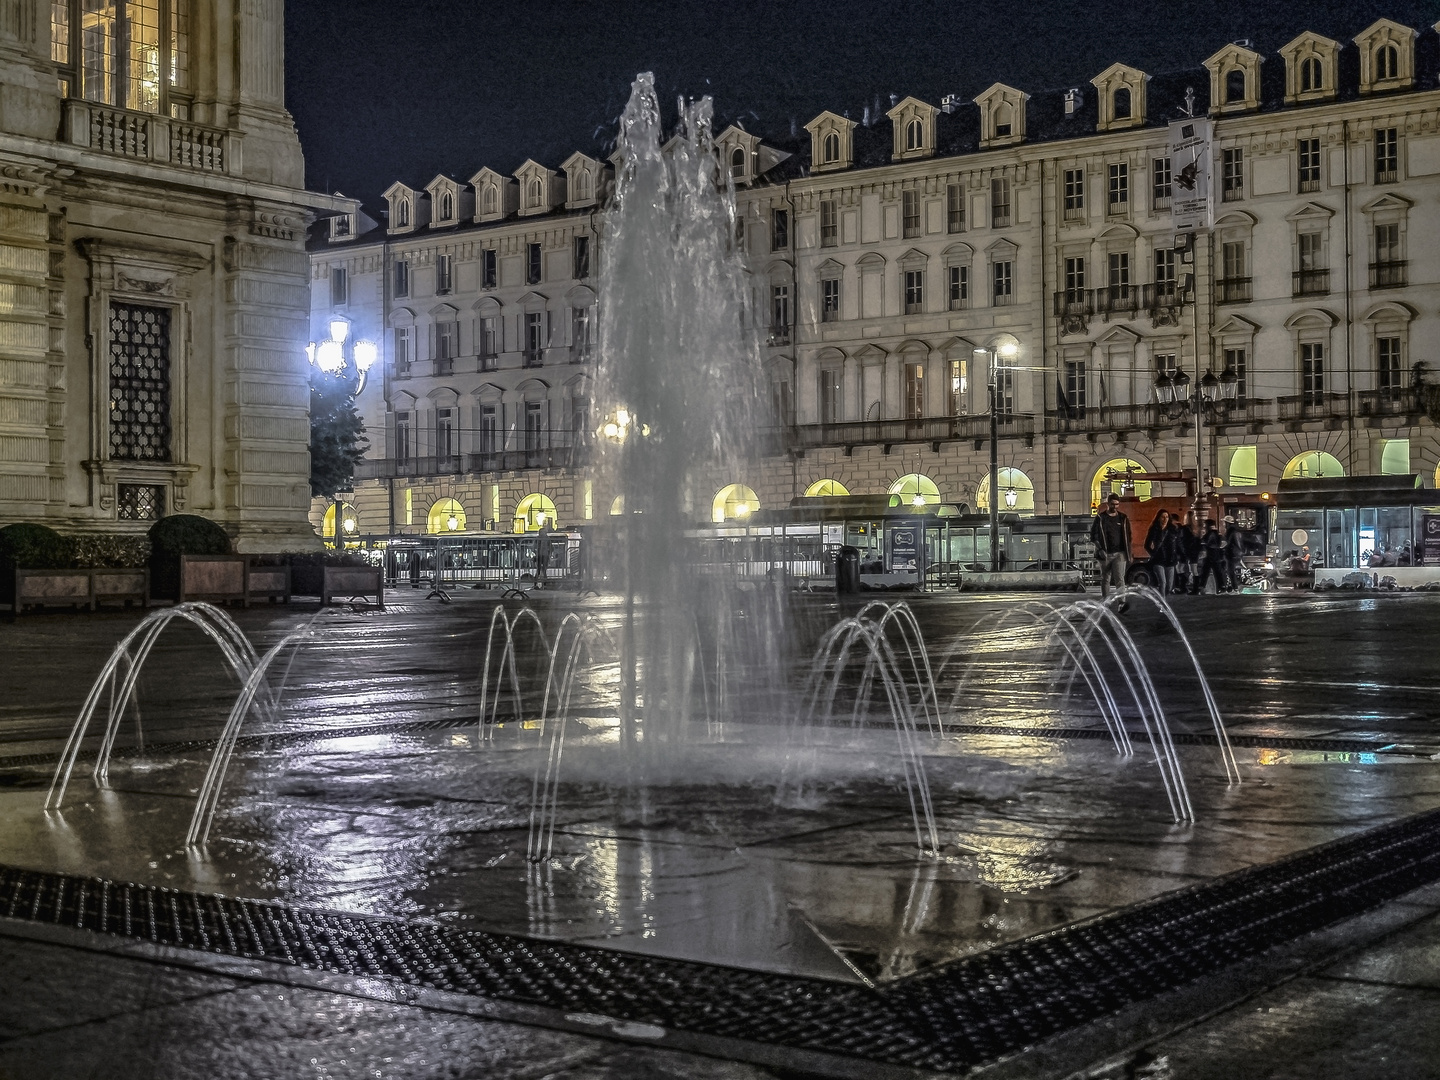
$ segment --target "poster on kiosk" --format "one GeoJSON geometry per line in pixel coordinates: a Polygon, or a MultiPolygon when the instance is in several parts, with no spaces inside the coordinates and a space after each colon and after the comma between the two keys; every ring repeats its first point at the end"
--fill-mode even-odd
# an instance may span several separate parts
{"type": "Polygon", "coordinates": [[[918,580],[921,572],[920,547],[923,526],[919,522],[887,523],[886,530],[888,553],[888,571],[894,574],[914,574],[918,580]]]}

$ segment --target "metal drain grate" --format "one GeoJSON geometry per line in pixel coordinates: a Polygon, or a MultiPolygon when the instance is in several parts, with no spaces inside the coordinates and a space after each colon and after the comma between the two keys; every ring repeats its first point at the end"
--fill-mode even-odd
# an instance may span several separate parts
{"type": "Polygon", "coordinates": [[[1372,908],[1440,877],[1440,811],[1432,811],[1076,925],[997,948],[875,989],[627,953],[588,946],[308,909],[271,901],[240,899],[0,867],[0,915],[53,924],[176,946],[361,976],[761,1043],[803,1048],[934,1070],[962,1070],[1011,1053],[1372,908]]]}

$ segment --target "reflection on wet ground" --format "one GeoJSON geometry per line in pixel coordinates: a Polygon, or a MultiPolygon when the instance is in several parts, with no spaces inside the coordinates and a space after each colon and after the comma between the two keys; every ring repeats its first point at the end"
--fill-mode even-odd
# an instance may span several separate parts
{"type": "MultiPolygon", "coordinates": [[[[788,751],[774,701],[754,705],[747,720],[704,731],[643,790],[616,784],[615,726],[602,704],[614,670],[595,671],[586,707],[568,729],[552,859],[536,865],[524,857],[540,733],[533,725],[507,722],[482,741],[474,726],[376,733],[370,725],[474,717],[481,638],[491,605],[476,596],[443,608],[401,593],[385,614],[324,613],[288,676],[284,711],[254,731],[334,731],[334,736],[243,747],[230,767],[214,836],[201,857],[181,845],[209,749],[130,754],[111,764],[111,789],[99,792],[78,772],[63,812],[42,814],[46,766],[4,767],[3,759],[56,752],[95,671],[135,617],[45,618],[0,629],[0,646],[15,660],[0,717],[0,862],[439,921],[842,980],[884,980],[1198,882],[1440,804],[1434,753],[1440,738],[1428,711],[1440,670],[1424,643],[1436,600],[1397,596],[1376,604],[1282,596],[1205,599],[1179,611],[1232,731],[1260,737],[1366,739],[1382,751],[1241,747],[1242,785],[1228,786],[1216,747],[1185,744],[1179,749],[1199,821],[1173,825],[1148,746],[1120,761],[1108,741],[1046,738],[1044,732],[1099,724],[1077,697],[1062,709],[1050,691],[1052,671],[1015,652],[1013,635],[993,634],[965,646],[971,673],[957,715],[965,732],[927,743],[925,758],[940,834],[939,857],[919,859],[894,736],[880,729],[829,736],[808,784],[780,786],[788,751]]],[[[140,683],[139,727],[148,743],[213,739],[237,690],[199,636],[177,632],[161,642],[140,683]]],[[[1209,719],[1179,640],[1154,616],[1130,616],[1176,731],[1205,732],[1209,719]]],[[[993,610],[999,601],[919,597],[914,604],[933,653],[993,610]]],[[[262,650],[314,613],[266,608],[234,614],[262,650]]],[[[804,599],[794,614],[793,664],[838,616],[833,604],[804,599]]],[[[547,599],[542,614],[555,620],[574,603],[547,599]]]]}

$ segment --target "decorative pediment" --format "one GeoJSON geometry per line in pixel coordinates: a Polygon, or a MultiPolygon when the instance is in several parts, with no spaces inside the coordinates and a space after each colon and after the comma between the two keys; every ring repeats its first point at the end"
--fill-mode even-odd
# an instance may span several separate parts
{"type": "Polygon", "coordinates": [[[1383,195],[1362,206],[1361,211],[1367,214],[1390,212],[1404,214],[1414,207],[1414,202],[1410,199],[1393,192],[1388,192],[1383,195]]]}
{"type": "Polygon", "coordinates": [[[837,278],[843,275],[844,267],[841,263],[833,259],[827,259],[817,266],[816,271],[818,277],[829,279],[837,278]]]}
{"type": "Polygon", "coordinates": [[[1319,224],[1327,223],[1334,215],[1336,211],[1322,204],[1314,202],[1308,202],[1286,215],[1286,220],[1297,223],[1311,222],[1319,224]]]}
{"type": "Polygon", "coordinates": [[[1307,30],[1278,50],[1286,65],[1286,103],[1291,104],[1332,99],[1336,96],[1338,64],[1340,46],[1338,42],[1307,30]]]}
{"type": "Polygon", "coordinates": [[[1108,330],[1097,338],[1098,344],[1114,347],[1116,346],[1133,349],[1139,344],[1142,339],[1141,335],[1129,327],[1121,324],[1111,325],[1108,330]]]}
{"type": "Polygon", "coordinates": [[[883,363],[888,354],[886,350],[873,343],[868,343],[855,352],[855,359],[862,364],[867,363],[871,364],[883,363]]]}
{"type": "Polygon", "coordinates": [[[1123,241],[1132,242],[1138,237],[1139,233],[1135,227],[1123,222],[1115,222],[1108,226],[1100,233],[1098,238],[1102,241],[1123,241]]]}
{"type": "Polygon", "coordinates": [[[472,304],[472,308],[480,318],[491,318],[501,316],[503,309],[501,304],[494,296],[483,295],[472,304]]]}
{"type": "Polygon", "coordinates": [[[902,266],[911,269],[924,267],[928,262],[929,257],[926,252],[913,248],[904,253],[898,260],[902,266]]]}
{"type": "Polygon", "coordinates": [[[1223,336],[1236,337],[1240,336],[1253,337],[1259,330],[1258,324],[1242,317],[1237,315],[1231,315],[1226,321],[1218,326],[1212,333],[1216,336],[1223,336]]]}
{"type": "Polygon", "coordinates": [[[811,136],[811,172],[823,172],[849,168],[853,163],[853,131],[857,124],[833,112],[825,111],[804,126],[811,136]]]}
{"type": "Polygon", "coordinates": [[[563,162],[560,167],[565,172],[566,194],[565,205],[567,209],[576,209],[594,205],[598,200],[603,167],[601,162],[577,151],[563,162]]]}
{"type": "Polygon", "coordinates": [[[1210,115],[1225,115],[1256,110],[1260,107],[1260,67],[1263,59],[1259,53],[1243,45],[1232,43],[1222,48],[1205,61],[1204,65],[1210,74],[1210,115]]]}
{"type": "Polygon", "coordinates": [[[457,308],[450,304],[446,303],[437,305],[429,310],[429,315],[438,322],[442,321],[446,322],[453,321],[457,318],[459,313],[457,308]]]}
{"type": "Polygon", "coordinates": [[[518,210],[518,186],[514,180],[486,167],[477,172],[469,181],[475,192],[475,221],[482,222],[499,220],[518,210]]]}
{"type": "Polygon", "coordinates": [[[435,177],[426,187],[431,209],[430,227],[442,226],[452,226],[470,216],[469,208],[461,206],[462,198],[467,193],[465,186],[442,174],[435,177]]]}
{"type": "Polygon", "coordinates": [[[1138,69],[1116,62],[1090,81],[1097,91],[1098,116],[1097,130],[1102,132],[1143,126],[1146,118],[1146,88],[1150,77],[1138,69]]]}
{"type": "Polygon", "coordinates": [[[1408,323],[1418,315],[1417,310],[1408,304],[1396,301],[1389,301],[1374,306],[1366,312],[1361,321],[1368,324],[1384,323],[1389,324],[1403,324],[1408,323]]]}
{"type": "Polygon", "coordinates": [[[414,310],[404,307],[400,307],[392,311],[389,318],[390,325],[393,327],[409,327],[414,325],[416,316],[414,310]]]}
{"type": "Polygon", "coordinates": [[[520,297],[518,304],[522,310],[529,311],[543,310],[548,302],[548,298],[537,292],[531,291],[520,297]]]}
{"type": "Polygon", "coordinates": [[[942,257],[946,265],[960,265],[973,262],[974,250],[969,244],[961,242],[950,245],[942,253],[942,257]]]}
{"type": "Polygon", "coordinates": [[[1414,83],[1415,42],[1419,34],[1413,29],[1388,19],[1382,18],[1373,23],[1353,39],[1359,50],[1360,64],[1360,90],[1362,94],[1407,88],[1414,83]]]}
{"type": "Polygon", "coordinates": [[[1336,315],[1323,308],[1311,308],[1299,311],[1288,318],[1284,324],[1285,328],[1291,330],[1309,328],[1333,328],[1341,321],[1336,315]]]}
{"type": "Polygon", "coordinates": [[[567,306],[574,308],[586,308],[596,305],[596,293],[588,287],[583,285],[578,285],[567,291],[565,299],[567,306]]]}
{"type": "Polygon", "coordinates": [[[426,224],[428,220],[428,199],[426,195],[400,182],[396,182],[382,194],[387,201],[389,212],[388,231],[392,233],[409,232],[426,224]]]}
{"type": "Polygon", "coordinates": [[[992,147],[1010,145],[1023,141],[1026,133],[1026,105],[1030,96],[1015,88],[996,82],[974,99],[981,112],[981,147],[992,147]]]}
{"type": "Polygon", "coordinates": [[[514,173],[519,190],[519,214],[523,217],[551,212],[564,196],[562,183],[556,173],[531,159],[527,159],[514,173]]]}
{"type": "Polygon", "coordinates": [[[715,143],[722,166],[728,171],[734,184],[738,186],[751,183],[755,179],[761,140],[737,125],[730,125],[718,136],[715,143]]]}
{"type": "Polygon", "coordinates": [[[907,339],[896,346],[896,352],[902,354],[914,354],[919,353],[928,357],[931,351],[930,345],[925,341],[918,339],[907,339]]]}
{"type": "Polygon", "coordinates": [[[857,267],[863,271],[879,271],[883,270],[886,260],[877,252],[869,252],[857,260],[857,267]]]}
{"type": "Polygon", "coordinates": [[[1018,251],[1017,246],[1009,238],[1001,237],[992,242],[985,250],[993,259],[1003,259],[1013,257],[1018,251]]]}
{"type": "Polygon", "coordinates": [[[937,108],[914,97],[906,97],[885,113],[892,123],[893,141],[892,161],[911,160],[933,156],[935,149],[936,122],[937,108]]]}

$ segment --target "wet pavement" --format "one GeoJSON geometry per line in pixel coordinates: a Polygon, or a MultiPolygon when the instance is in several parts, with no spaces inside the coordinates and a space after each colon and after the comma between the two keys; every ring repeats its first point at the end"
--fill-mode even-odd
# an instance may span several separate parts
{"type": "MultiPolygon", "coordinates": [[[[1176,607],[1231,732],[1251,737],[1237,751],[1243,783],[1228,786],[1217,748],[1200,741],[1179,750],[1198,821],[1174,824],[1147,745],[1121,761],[1109,741],[1055,736],[1101,723],[1082,695],[1056,696],[1050,667],[1037,665],[1025,620],[996,619],[1013,601],[918,597],[913,603],[934,657],[961,643],[942,685],[963,733],[927,745],[925,764],[936,806],[940,858],[920,860],[893,735],[883,730],[836,733],[820,747],[813,772],[793,785],[780,715],[713,729],[640,798],[613,785],[614,728],[604,715],[604,670],[569,730],[552,859],[536,867],[524,858],[539,731],[511,721],[482,741],[473,725],[489,600],[470,593],[443,607],[402,589],[384,613],[265,608],[231,612],[260,650],[311,619],[317,634],[288,671],[283,711],[251,730],[332,734],[241,748],[228,774],[212,841],[201,859],[181,846],[211,741],[236,693],[212,644],[190,631],[167,633],[140,678],[139,725],[149,746],[197,741],[196,747],[116,758],[105,793],[89,783],[86,750],[59,822],[39,812],[55,754],[105,656],[138,615],[44,616],[0,627],[6,693],[0,705],[0,863],[422,919],[854,983],[883,982],[1440,805],[1440,731],[1431,715],[1440,669],[1429,639],[1440,600],[1425,596],[1264,595],[1186,599],[1176,607]],[[393,731],[346,737],[358,726],[398,725],[393,731]]],[[[1150,667],[1174,730],[1204,738],[1210,725],[1187,654],[1163,621],[1137,604],[1125,618],[1150,667]]],[[[468,1019],[453,1059],[460,1071],[393,1075],[478,1075],[537,1030],[468,1019]]],[[[579,1054],[573,1067],[558,1059],[532,1075],[642,1075],[638,1067],[548,1033],[536,1056],[579,1054]]],[[[289,1008],[393,1035],[458,1021],[373,1015],[359,1022],[314,990],[289,1008]]],[[[837,615],[834,605],[807,598],[793,617],[792,655],[800,658],[837,615]]],[[[1211,1075],[1184,1055],[1208,1059],[1203,1026],[1179,1037],[1159,1075],[1211,1075]]],[[[1285,1008],[1341,1009],[1346,992],[1323,974],[1303,980],[1313,998],[1285,1008]]],[[[278,1004],[230,987],[203,992],[258,1019],[278,1004]]],[[[760,1075],[695,1059],[654,1075],[760,1075]]],[[[1423,986],[1383,982],[1401,1015],[1423,986]]],[[[33,944],[5,967],[23,971],[58,946],[33,944]]],[[[574,602],[545,596],[536,605],[552,625],[574,602]]],[[[1240,1010],[1211,1022],[1238,1025],[1223,1043],[1252,1038],[1240,1010]]],[[[330,1063],[314,1075],[377,1075],[330,1063]]],[[[122,728],[121,745],[135,743],[134,716],[122,728]]],[[[597,618],[613,618],[613,605],[590,603],[597,618]]],[[[84,975],[89,960],[55,961],[84,975]]],[[[0,1069],[11,1067],[8,1041],[0,1045],[0,1069]]],[[[379,1043],[351,1053],[374,1062],[379,1043]]]]}

